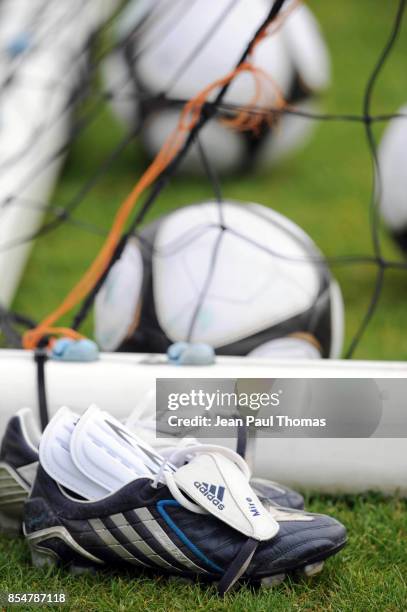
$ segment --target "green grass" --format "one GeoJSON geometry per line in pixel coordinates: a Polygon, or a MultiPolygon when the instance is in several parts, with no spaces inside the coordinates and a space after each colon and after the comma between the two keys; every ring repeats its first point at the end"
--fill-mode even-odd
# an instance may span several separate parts
{"type": "MultiPolygon", "coordinates": [[[[342,520],[349,529],[350,545],[328,564],[322,576],[312,581],[289,582],[269,592],[257,593],[244,589],[220,602],[213,591],[196,586],[180,586],[164,580],[113,573],[94,577],[70,577],[64,574],[32,570],[24,542],[0,538],[0,590],[64,590],[71,596],[71,610],[153,610],[170,612],[180,610],[256,610],[260,611],[323,610],[362,612],[375,609],[382,611],[405,610],[407,599],[407,556],[405,550],[407,531],[407,508],[404,502],[371,497],[338,499],[314,496],[308,506],[312,509],[330,513],[342,520]]],[[[340,123],[319,123],[309,148],[273,171],[223,181],[225,195],[268,205],[285,214],[307,230],[325,254],[331,256],[372,253],[368,211],[371,183],[371,164],[362,125],[340,123]]],[[[310,4],[322,23],[333,56],[333,85],[323,102],[328,111],[361,113],[365,85],[390,29],[397,0],[376,0],[344,1],[338,4],[321,0],[311,0],[310,4]]],[[[90,263],[102,242],[100,237],[67,224],[36,243],[15,303],[16,309],[38,319],[48,313],[61,299],[90,263]]],[[[387,272],[385,288],[376,314],[356,355],[358,359],[407,359],[407,337],[405,333],[407,282],[406,273],[387,272]]],[[[120,134],[120,130],[107,110],[73,147],[53,203],[65,205],[110,150],[120,134]]],[[[107,230],[117,207],[146,164],[139,152],[130,149],[86,198],[75,214],[76,218],[107,230]]],[[[364,266],[334,268],[345,296],[348,343],[362,319],[373,288],[375,269],[364,266]]],[[[405,27],[401,38],[379,81],[375,97],[374,112],[392,112],[406,102],[407,83],[406,58],[406,31],[405,27]]],[[[212,195],[208,181],[175,178],[151,212],[153,216],[212,195]]],[[[386,257],[400,258],[398,251],[383,230],[382,237],[386,257]]],[[[382,126],[375,129],[379,137],[382,126]]]]}

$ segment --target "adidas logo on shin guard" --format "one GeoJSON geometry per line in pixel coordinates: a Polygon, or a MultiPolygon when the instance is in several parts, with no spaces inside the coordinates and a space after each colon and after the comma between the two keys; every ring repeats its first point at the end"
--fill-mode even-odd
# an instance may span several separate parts
{"type": "Polygon", "coordinates": [[[202,482],[195,481],[194,486],[210,501],[220,510],[224,510],[223,497],[224,499],[225,487],[223,486],[218,486],[202,482]]]}

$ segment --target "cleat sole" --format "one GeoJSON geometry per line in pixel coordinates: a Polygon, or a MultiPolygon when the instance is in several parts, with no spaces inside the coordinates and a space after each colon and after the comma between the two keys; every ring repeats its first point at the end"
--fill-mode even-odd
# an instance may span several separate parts
{"type": "Polygon", "coordinates": [[[285,580],[286,576],[287,575],[283,573],[276,575],[262,578],[260,582],[262,588],[272,588],[279,585],[280,584],[285,580]]]}
{"type": "Polygon", "coordinates": [[[92,566],[84,566],[75,564],[71,564],[70,566],[69,564],[69,573],[74,576],[84,575],[88,574],[92,575],[96,575],[98,571],[96,567],[92,566]]]}
{"type": "Polygon", "coordinates": [[[168,577],[168,580],[173,583],[178,584],[191,584],[195,582],[192,578],[175,575],[173,575],[168,577]]]}
{"type": "Polygon", "coordinates": [[[57,567],[58,563],[58,559],[51,553],[44,552],[32,547],[30,547],[32,563],[34,567],[39,568],[57,567]]]}
{"type": "MultiPolygon", "coordinates": [[[[83,555],[83,564],[78,544],[73,548],[69,533],[62,527],[47,528],[47,533],[39,532],[26,535],[31,552],[32,562],[34,566],[39,568],[60,566],[74,575],[90,573],[95,575],[99,569],[107,568],[103,562],[85,551],[86,555],[91,558],[86,559],[83,555]],[[67,550],[71,553],[70,557],[63,555],[68,561],[63,563],[63,558],[52,551],[39,545],[47,540],[51,536],[57,536],[68,546],[67,550]],[[72,552],[76,553],[76,559],[72,559],[72,552]]],[[[247,577],[243,576],[234,584],[233,588],[243,584],[268,589],[278,586],[289,576],[294,577],[302,574],[310,578],[322,572],[326,560],[341,550],[347,541],[344,541],[322,558],[318,561],[301,566],[293,567],[283,573],[260,577],[247,577]]],[[[189,585],[200,581],[204,584],[211,584],[216,587],[219,579],[214,576],[186,576],[175,574],[167,575],[168,581],[179,585],[189,585]]]]}
{"type": "Polygon", "coordinates": [[[47,568],[51,567],[55,568],[60,567],[64,567],[71,575],[96,574],[98,569],[95,566],[91,565],[72,563],[64,564],[60,558],[55,555],[52,551],[41,550],[35,547],[30,547],[31,557],[33,566],[37,568],[47,568]]]}

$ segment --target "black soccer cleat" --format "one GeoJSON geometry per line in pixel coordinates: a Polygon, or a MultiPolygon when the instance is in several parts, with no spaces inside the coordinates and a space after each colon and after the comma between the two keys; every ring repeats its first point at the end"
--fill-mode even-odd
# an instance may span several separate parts
{"type": "MultiPolygon", "coordinates": [[[[130,565],[171,575],[192,578],[199,576],[207,580],[220,581],[231,566],[239,573],[250,552],[239,561],[239,554],[250,539],[212,516],[195,514],[184,508],[175,500],[166,486],[152,488],[150,479],[142,478],[130,483],[116,493],[96,502],[76,501],[66,493],[40,467],[34,488],[25,508],[24,530],[31,552],[34,565],[55,564],[67,566],[74,572],[106,566],[130,565]]],[[[273,539],[260,543],[242,577],[249,581],[269,586],[279,583],[287,574],[302,570],[308,576],[320,572],[325,560],[339,551],[346,544],[346,529],[331,517],[276,508],[275,517],[279,525],[279,532],[273,539]]]]}
{"type": "MultiPolygon", "coordinates": [[[[231,450],[207,445],[198,446],[189,462],[178,469],[165,461],[151,448],[109,415],[92,406],[81,418],[62,408],[44,432],[40,447],[40,465],[32,492],[24,508],[24,531],[35,565],[54,564],[68,565],[73,571],[108,566],[127,565],[185,578],[201,578],[218,583],[219,592],[223,594],[240,579],[269,586],[280,581],[286,574],[300,570],[309,576],[320,571],[325,560],[339,551],[346,544],[346,529],[337,521],[330,517],[262,504],[248,482],[249,471],[245,462],[231,450]]],[[[178,457],[191,452],[190,448],[178,450],[178,457]]]]}

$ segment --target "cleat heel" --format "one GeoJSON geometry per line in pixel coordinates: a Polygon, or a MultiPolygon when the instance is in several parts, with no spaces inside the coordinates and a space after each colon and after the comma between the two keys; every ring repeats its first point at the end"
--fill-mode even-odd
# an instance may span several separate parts
{"type": "Polygon", "coordinates": [[[306,577],[311,577],[316,575],[322,572],[324,566],[324,562],[322,561],[323,562],[313,563],[315,564],[310,564],[304,567],[303,571],[306,577]]]}

